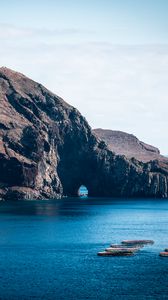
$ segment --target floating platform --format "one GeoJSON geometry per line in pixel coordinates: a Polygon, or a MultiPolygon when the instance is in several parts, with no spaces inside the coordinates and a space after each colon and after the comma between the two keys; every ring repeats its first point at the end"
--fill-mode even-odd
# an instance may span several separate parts
{"type": "Polygon", "coordinates": [[[132,248],[134,247],[130,248],[126,247],[115,248],[109,247],[110,248],[106,248],[105,251],[116,252],[121,252],[119,251],[128,252],[135,252],[139,250],[138,248],[132,248]]]}
{"type": "Polygon", "coordinates": [[[123,239],[122,244],[127,245],[141,245],[154,244],[154,241],[152,240],[124,240],[123,239]]]}
{"type": "Polygon", "coordinates": [[[127,248],[134,248],[139,249],[144,247],[144,245],[143,244],[139,245],[134,244],[130,245],[124,244],[125,245],[121,244],[111,244],[110,247],[113,248],[124,248],[122,247],[127,248]]]}
{"type": "MultiPolygon", "coordinates": [[[[152,240],[124,240],[120,243],[122,244],[110,244],[112,245],[104,250],[106,251],[98,252],[97,255],[102,256],[129,256],[133,255],[145,245],[150,244],[154,244],[154,241],[152,240]]],[[[168,256],[168,249],[165,249],[165,251],[161,253],[165,253],[167,254],[162,256],[168,256]],[[167,250],[167,253],[166,251],[167,250]]]]}
{"type": "Polygon", "coordinates": [[[168,252],[164,251],[165,252],[160,252],[159,256],[160,255],[162,257],[168,257],[168,252]]]}
{"type": "Polygon", "coordinates": [[[98,252],[97,255],[100,256],[129,256],[133,255],[133,252],[117,251],[111,252],[113,251],[101,251],[103,252],[98,252]]]}

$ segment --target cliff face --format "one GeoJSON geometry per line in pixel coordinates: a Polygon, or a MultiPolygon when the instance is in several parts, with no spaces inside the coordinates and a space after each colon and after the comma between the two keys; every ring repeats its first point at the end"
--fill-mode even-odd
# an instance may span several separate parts
{"type": "Polygon", "coordinates": [[[165,163],[161,165],[159,162],[155,161],[145,164],[134,159],[131,160],[123,156],[116,155],[107,147],[105,143],[95,136],[85,119],[81,115],[77,110],[39,84],[29,79],[23,75],[5,68],[0,68],[0,199],[39,199],[60,197],[64,194],[70,196],[77,195],[77,190],[82,183],[87,186],[90,196],[124,196],[167,197],[168,168],[165,163]]]}
{"type": "Polygon", "coordinates": [[[117,154],[121,155],[125,155],[128,159],[134,158],[140,161],[144,162],[148,162],[152,160],[158,160],[167,161],[168,163],[168,158],[165,157],[161,155],[159,149],[153,146],[147,144],[141,141],[136,137],[134,135],[119,131],[104,129],[99,129],[94,129],[93,131],[97,136],[99,138],[103,140],[107,143],[108,147],[117,154]]]}

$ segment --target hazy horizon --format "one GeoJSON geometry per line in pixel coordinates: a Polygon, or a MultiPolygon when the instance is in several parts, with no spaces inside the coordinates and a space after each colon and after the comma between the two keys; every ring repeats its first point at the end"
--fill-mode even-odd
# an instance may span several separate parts
{"type": "Polygon", "coordinates": [[[164,0],[158,1],[135,1],[131,0],[109,1],[90,1],[81,2],[73,0],[69,1],[30,1],[26,4],[19,0],[15,0],[10,3],[0,1],[1,6],[0,37],[1,44],[0,55],[0,65],[11,68],[24,74],[41,83],[61,97],[70,104],[74,106],[85,116],[92,128],[100,128],[124,131],[133,134],[143,141],[159,148],[162,154],[168,154],[168,143],[165,137],[165,130],[168,123],[166,114],[168,109],[167,99],[168,87],[168,21],[167,16],[168,2],[164,0]]]}

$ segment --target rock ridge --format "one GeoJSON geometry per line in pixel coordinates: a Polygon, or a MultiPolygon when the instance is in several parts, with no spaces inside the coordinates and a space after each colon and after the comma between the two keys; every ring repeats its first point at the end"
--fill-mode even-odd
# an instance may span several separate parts
{"type": "Polygon", "coordinates": [[[34,199],[45,199],[62,197],[63,195],[72,196],[76,196],[79,186],[83,184],[87,186],[90,196],[114,197],[167,197],[168,167],[167,163],[156,160],[145,163],[134,158],[130,159],[123,155],[117,155],[107,146],[105,142],[96,136],[92,131],[85,118],[81,115],[77,109],[70,105],[61,98],[48,90],[40,84],[19,73],[4,67],[0,69],[0,198],[5,200],[34,199]]]}
{"type": "Polygon", "coordinates": [[[133,134],[129,134],[125,132],[113,130],[105,129],[97,128],[99,129],[94,129],[93,131],[98,137],[99,138],[105,141],[109,148],[117,154],[121,155],[125,155],[128,159],[135,158],[140,161],[144,162],[148,162],[152,160],[161,160],[168,161],[168,159],[160,154],[160,153],[159,149],[153,146],[147,144],[141,141],[135,136],[133,134]]]}

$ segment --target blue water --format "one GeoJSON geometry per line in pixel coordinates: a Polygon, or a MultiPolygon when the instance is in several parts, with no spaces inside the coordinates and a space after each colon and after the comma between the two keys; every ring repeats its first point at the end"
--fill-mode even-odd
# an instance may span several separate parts
{"type": "Polygon", "coordinates": [[[168,246],[168,200],[147,200],[141,199],[137,200],[101,199],[71,199],[67,198],[63,200],[47,201],[0,202],[0,299],[69,299],[85,300],[90,299],[168,299],[168,258],[162,258],[158,256],[159,252],[168,246]],[[155,240],[155,244],[144,248],[133,257],[98,257],[96,253],[113,243],[118,243],[124,239],[151,239],[155,240]]]}
{"type": "Polygon", "coordinates": [[[82,197],[87,197],[88,195],[88,190],[86,186],[81,185],[78,191],[78,195],[82,197]]]}

